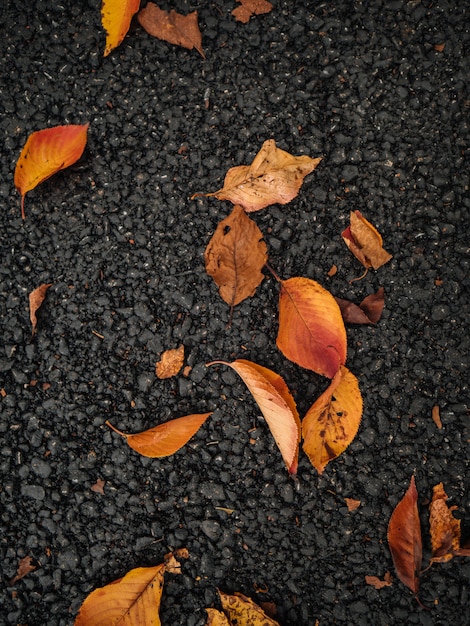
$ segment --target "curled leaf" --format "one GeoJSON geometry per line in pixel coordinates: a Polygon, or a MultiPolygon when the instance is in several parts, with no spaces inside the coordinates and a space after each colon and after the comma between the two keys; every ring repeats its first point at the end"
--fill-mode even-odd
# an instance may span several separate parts
{"type": "Polygon", "coordinates": [[[267,14],[273,9],[272,4],[267,0],[236,0],[242,4],[232,11],[232,14],[236,20],[246,24],[253,15],[267,14]]]}
{"type": "Polygon", "coordinates": [[[307,278],[297,277],[280,282],[279,319],[279,327],[277,339],[277,346],[288,359],[305,368],[327,377],[333,378],[341,365],[345,364],[347,348],[346,332],[340,309],[331,293],[316,282],[307,278]]]}
{"type": "Polygon", "coordinates": [[[363,217],[359,210],[350,213],[350,226],[342,232],[342,238],[354,256],[363,264],[366,269],[371,267],[376,270],[391,259],[392,255],[385,251],[382,246],[382,237],[375,227],[367,220],[363,217]]]}
{"type": "Polygon", "coordinates": [[[129,29],[133,15],[139,10],[140,0],[102,0],[101,14],[103,27],[106,32],[106,44],[104,54],[105,58],[115,48],[121,44],[129,29]]]}
{"type": "Polygon", "coordinates": [[[57,172],[70,166],[80,158],[85,148],[87,141],[87,132],[89,124],[83,125],[74,125],[58,126],[34,132],[30,135],[21,153],[16,165],[14,176],[14,184],[22,196],[21,204],[22,218],[25,219],[24,206],[25,194],[57,172]]]}
{"type": "Polygon", "coordinates": [[[361,420],[363,403],[357,379],[346,367],[342,366],[338,371],[327,390],[318,398],[308,411],[302,422],[303,448],[315,468],[321,474],[328,463],[339,456],[346,449],[356,436],[361,420]]]}
{"type": "Polygon", "coordinates": [[[455,556],[470,556],[470,550],[461,548],[460,543],[461,531],[460,526],[462,522],[454,517],[452,512],[458,508],[458,506],[448,507],[446,503],[448,497],[443,486],[442,482],[433,487],[433,496],[430,505],[430,528],[432,551],[432,555],[431,562],[436,563],[446,562],[450,560],[455,556]]]}
{"type": "Polygon", "coordinates": [[[340,308],[345,323],[358,324],[375,324],[381,317],[384,306],[384,288],[382,287],[375,293],[368,296],[358,305],[348,300],[335,297],[335,299],[340,308]]]}
{"type": "Polygon", "coordinates": [[[156,365],[156,376],[160,379],[164,379],[176,376],[183,366],[184,360],[184,344],[175,349],[167,350],[161,355],[161,359],[156,365]]]}
{"type": "Polygon", "coordinates": [[[29,298],[30,318],[32,326],[32,336],[34,336],[36,331],[37,323],[37,311],[41,306],[46,296],[47,291],[53,284],[43,284],[34,290],[29,294],[29,298]]]}
{"type": "Polygon", "coordinates": [[[419,587],[419,576],[422,560],[422,541],[420,523],[417,504],[418,493],[416,488],[414,476],[412,476],[408,489],[405,495],[395,508],[390,519],[388,527],[388,542],[397,576],[402,582],[417,595],[419,587]]]}
{"type": "Polygon", "coordinates": [[[154,458],[159,458],[169,456],[173,454],[186,444],[212,413],[209,413],[189,415],[171,420],[148,430],[135,434],[126,434],[118,430],[107,421],[106,424],[116,432],[125,438],[129,446],[143,456],[154,458]]]}
{"type": "Polygon", "coordinates": [[[236,593],[233,595],[225,594],[219,590],[219,594],[223,610],[229,618],[230,623],[240,626],[279,626],[278,622],[270,618],[266,614],[254,601],[240,593],[236,593]]]}

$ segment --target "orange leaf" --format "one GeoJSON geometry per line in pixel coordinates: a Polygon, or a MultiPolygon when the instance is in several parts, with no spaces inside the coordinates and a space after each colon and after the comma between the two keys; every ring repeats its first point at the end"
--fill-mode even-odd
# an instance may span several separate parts
{"type": "Polygon", "coordinates": [[[276,147],[275,141],[272,139],[265,142],[250,166],[239,166],[231,168],[227,173],[224,182],[224,187],[216,192],[204,195],[213,196],[220,200],[228,200],[235,204],[239,204],[248,212],[257,211],[275,203],[286,204],[296,196],[305,176],[314,170],[320,162],[321,158],[313,159],[305,155],[296,157],[276,147]]]}
{"type": "Polygon", "coordinates": [[[32,337],[35,334],[37,325],[37,312],[44,300],[46,296],[47,291],[51,286],[53,284],[43,284],[34,290],[29,294],[29,298],[30,318],[32,326],[32,337]]]}
{"type": "Polygon", "coordinates": [[[233,595],[225,594],[219,590],[219,594],[223,609],[231,623],[241,626],[279,626],[278,622],[268,617],[262,609],[249,598],[240,593],[236,593],[233,595]]]}
{"type": "Polygon", "coordinates": [[[235,206],[231,214],[220,222],[205,251],[205,261],[207,273],[212,276],[219,287],[219,293],[223,300],[232,307],[236,305],[246,298],[252,296],[264,277],[261,270],[267,260],[267,247],[262,234],[255,222],[248,217],[241,206],[235,206]]]}
{"type": "Polygon", "coordinates": [[[385,251],[382,246],[382,238],[380,234],[372,224],[365,219],[359,211],[350,212],[350,226],[342,232],[342,237],[349,249],[364,266],[366,268],[372,267],[376,270],[391,259],[392,255],[385,251]]]}
{"type": "Polygon", "coordinates": [[[207,616],[207,620],[205,626],[232,626],[231,622],[229,622],[225,614],[220,611],[216,609],[210,608],[206,608],[207,616]]]}
{"type": "Polygon", "coordinates": [[[253,15],[264,14],[269,13],[273,8],[271,3],[266,0],[236,0],[242,4],[231,12],[236,20],[246,24],[253,15]]]}
{"type": "Polygon", "coordinates": [[[349,512],[350,511],[351,512],[357,509],[361,505],[361,501],[356,499],[350,498],[345,497],[344,499],[346,503],[349,512]]]}
{"type": "Polygon", "coordinates": [[[210,412],[203,414],[194,414],[174,419],[137,434],[126,434],[118,430],[107,421],[106,424],[116,432],[125,438],[129,446],[140,454],[147,457],[154,458],[159,458],[169,456],[173,454],[186,444],[212,413],[210,412]]]}
{"type": "Polygon", "coordinates": [[[319,374],[333,378],[340,366],[345,363],[347,350],[346,339],[346,332],[340,309],[331,293],[316,282],[307,278],[298,277],[280,281],[281,287],[279,305],[279,327],[277,339],[277,346],[288,359],[307,369],[312,370],[319,374]]]}
{"type": "Polygon", "coordinates": [[[184,345],[181,345],[179,348],[165,351],[161,356],[160,361],[156,365],[156,376],[160,379],[164,379],[172,377],[178,374],[184,363],[184,345]]]}
{"type": "Polygon", "coordinates": [[[384,289],[382,286],[375,294],[371,294],[365,298],[358,306],[351,301],[335,297],[335,299],[340,308],[345,323],[358,324],[375,324],[381,317],[384,306],[384,289]]]}
{"type": "Polygon", "coordinates": [[[102,25],[106,32],[106,44],[104,54],[105,58],[115,48],[119,46],[128,32],[133,15],[139,10],[140,0],[102,0],[101,16],[102,18],[102,25]]]}
{"type": "Polygon", "coordinates": [[[432,407],[432,413],[431,413],[433,421],[439,430],[443,428],[442,422],[440,416],[440,408],[437,404],[432,407]]]}
{"type": "Polygon", "coordinates": [[[392,584],[391,580],[387,580],[385,576],[383,580],[380,579],[376,576],[367,576],[366,574],[365,579],[366,583],[372,586],[376,589],[379,590],[385,587],[389,586],[393,585],[392,584]]]}
{"type": "Polygon", "coordinates": [[[422,560],[422,543],[420,523],[417,504],[418,493],[416,488],[414,476],[412,476],[409,487],[405,495],[395,508],[390,519],[388,527],[388,542],[396,572],[399,579],[417,595],[419,587],[419,576],[422,560]]]}
{"type": "Polygon", "coordinates": [[[74,125],[58,126],[31,133],[22,151],[16,165],[14,176],[14,183],[22,197],[21,209],[23,219],[25,219],[24,208],[24,202],[25,194],[57,172],[70,166],[80,158],[85,148],[87,140],[87,132],[89,124],[83,125],[74,125]]]}
{"type": "Polygon", "coordinates": [[[459,507],[454,506],[449,508],[446,503],[448,497],[443,487],[443,482],[433,487],[433,495],[430,507],[430,529],[432,549],[432,555],[431,562],[435,562],[440,563],[449,561],[455,556],[470,556],[470,550],[460,548],[460,541],[461,531],[460,526],[461,522],[453,516],[452,512],[459,507]]]}
{"type": "Polygon", "coordinates": [[[194,47],[201,55],[205,60],[205,55],[202,46],[202,38],[198,23],[198,17],[197,10],[187,15],[182,15],[173,10],[169,12],[160,9],[156,4],[149,2],[146,7],[140,11],[137,18],[142,27],[151,35],[169,43],[181,46],[192,51],[194,47]]]}
{"type": "Polygon", "coordinates": [[[303,447],[312,464],[321,475],[329,461],[335,459],[346,449],[356,436],[361,420],[363,403],[357,379],[346,367],[342,366],[338,371],[327,390],[322,394],[310,408],[302,422],[302,436],[304,440],[303,447]]]}
{"type": "Polygon", "coordinates": [[[207,365],[220,364],[227,365],[236,371],[248,388],[259,407],[269,427],[286,465],[288,470],[292,474],[296,474],[298,461],[298,449],[300,438],[300,421],[294,399],[282,377],[269,369],[247,360],[240,359],[230,363],[222,361],[215,361],[207,365]]]}

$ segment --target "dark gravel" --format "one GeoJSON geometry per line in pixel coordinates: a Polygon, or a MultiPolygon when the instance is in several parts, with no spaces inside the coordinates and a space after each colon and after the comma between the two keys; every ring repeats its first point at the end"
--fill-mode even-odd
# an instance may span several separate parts
{"type": "Polygon", "coordinates": [[[181,12],[198,9],[206,58],[149,37],[135,22],[123,44],[104,60],[99,0],[16,2],[5,0],[2,11],[0,98],[1,160],[0,372],[1,450],[1,624],[69,626],[90,590],[123,576],[130,568],[158,564],[168,551],[185,546],[191,555],[180,577],[168,577],[162,611],[163,625],[202,626],[218,587],[276,603],[280,625],[468,625],[470,559],[459,558],[434,567],[423,576],[421,599],[431,610],[424,611],[395,576],[392,586],[378,591],[365,583],[365,575],[382,576],[393,568],[385,536],[389,517],[415,472],[427,559],[430,552],[426,509],[434,485],[442,480],[468,536],[470,517],[468,474],[468,389],[469,185],[469,12],[465,2],[276,0],[272,13],[238,25],[231,16],[234,0],[165,3],[181,12]],[[253,215],[268,243],[271,264],[282,277],[312,277],[338,296],[358,301],[384,285],[387,305],[378,326],[348,328],[348,366],[358,376],[365,403],[363,422],[354,444],[319,477],[302,453],[297,492],[254,402],[234,372],[204,364],[214,359],[249,358],[282,374],[294,393],[302,415],[325,386],[324,380],[287,362],[276,348],[278,286],[267,276],[254,297],[237,306],[230,329],[226,328],[229,312],[203,267],[203,251],[218,222],[229,213],[231,205],[211,199],[189,200],[193,192],[217,190],[229,166],[250,163],[265,139],[273,137],[283,150],[325,158],[288,207],[273,206],[253,215]],[[53,125],[90,122],[88,146],[81,160],[26,195],[24,224],[12,172],[29,133],[53,125]],[[163,461],[141,458],[103,424],[107,419],[124,431],[137,432],[175,416],[215,410],[191,444],[163,461]],[[379,229],[394,260],[360,282],[348,283],[363,271],[339,237],[351,210],[359,209],[379,229]],[[153,370],[162,350],[184,344],[190,375],[157,381],[153,370]],[[36,337],[31,341],[27,293],[46,281],[52,284],[41,312],[36,337]],[[5,586],[26,554],[37,560],[41,567],[11,587],[5,586]],[[431,407],[439,405],[443,426],[440,431],[431,419],[431,407]],[[343,498],[361,499],[361,506],[350,514],[343,498]],[[105,481],[104,496],[90,489],[99,478],[105,481]],[[326,274],[333,263],[340,271],[331,279],[326,274]]]}

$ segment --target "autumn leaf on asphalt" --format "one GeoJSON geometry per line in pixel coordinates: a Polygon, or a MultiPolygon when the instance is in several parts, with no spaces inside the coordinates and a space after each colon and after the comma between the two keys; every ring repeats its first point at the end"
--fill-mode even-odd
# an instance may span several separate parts
{"type": "Polygon", "coordinates": [[[246,24],[253,15],[266,14],[272,10],[272,4],[266,0],[236,0],[242,4],[231,12],[236,20],[246,24]]]}
{"type": "Polygon", "coordinates": [[[236,593],[233,595],[225,594],[219,590],[219,594],[223,610],[227,616],[230,624],[241,626],[279,626],[278,622],[270,618],[266,614],[254,601],[240,593],[236,593]]]}
{"type": "Polygon", "coordinates": [[[215,361],[207,365],[221,364],[229,366],[237,372],[247,386],[260,409],[270,429],[276,443],[281,453],[287,468],[291,474],[296,474],[298,461],[298,449],[300,438],[300,421],[294,399],[282,377],[269,369],[247,360],[240,359],[232,362],[215,361]]]}
{"type": "Polygon", "coordinates": [[[376,589],[379,590],[385,587],[392,586],[392,578],[389,572],[384,575],[384,579],[380,579],[376,576],[370,576],[366,575],[365,580],[367,584],[372,586],[376,589]]]}
{"type": "Polygon", "coordinates": [[[363,217],[359,210],[350,213],[350,225],[341,234],[343,239],[350,250],[353,254],[364,266],[367,269],[371,267],[376,270],[389,261],[393,256],[385,251],[382,246],[382,237],[375,227],[363,217]]]}
{"type": "Polygon", "coordinates": [[[358,431],[362,415],[363,402],[357,379],[346,367],[342,366],[338,371],[327,390],[318,398],[308,411],[302,422],[303,449],[316,469],[321,474],[328,463],[339,456],[350,445],[358,431]]]}
{"type": "Polygon", "coordinates": [[[318,283],[308,278],[297,277],[280,282],[279,317],[279,326],[277,340],[277,345],[286,358],[305,368],[332,379],[346,360],[347,344],[346,332],[340,309],[333,296],[318,283]]]}
{"type": "Polygon", "coordinates": [[[249,218],[241,206],[235,206],[231,214],[220,222],[205,251],[205,259],[206,271],[215,281],[219,287],[220,296],[232,308],[246,298],[252,296],[264,277],[261,270],[268,258],[266,244],[263,239],[262,233],[254,221],[249,218]]]}
{"type": "Polygon", "coordinates": [[[442,482],[433,487],[433,495],[430,507],[430,528],[432,551],[431,563],[441,563],[449,561],[455,556],[470,556],[470,549],[461,548],[460,543],[461,530],[460,528],[461,522],[453,516],[453,511],[457,509],[457,506],[448,507],[446,503],[448,497],[443,486],[442,482]]]}
{"type": "Polygon", "coordinates": [[[361,303],[357,305],[348,300],[335,297],[335,299],[340,308],[345,323],[358,324],[374,324],[379,321],[383,311],[384,305],[384,288],[382,287],[375,293],[370,295],[363,299],[361,303]]]}
{"type": "Polygon", "coordinates": [[[182,367],[184,362],[184,344],[178,347],[180,348],[167,350],[161,355],[160,361],[156,363],[156,376],[160,379],[164,379],[172,377],[178,374],[182,367]]]}
{"type": "Polygon", "coordinates": [[[216,609],[210,608],[206,608],[207,620],[205,626],[233,626],[224,613],[216,609]]]}
{"type": "Polygon", "coordinates": [[[413,475],[405,495],[395,508],[390,519],[388,527],[388,542],[396,572],[399,579],[417,595],[419,587],[419,578],[422,560],[422,538],[417,503],[418,495],[413,475]]]}
{"type": "Polygon", "coordinates": [[[8,581],[7,585],[12,586],[14,585],[28,574],[36,570],[40,565],[30,556],[24,556],[19,562],[16,574],[13,578],[8,581]]]}
{"type": "Polygon", "coordinates": [[[30,135],[17,161],[14,176],[14,183],[22,198],[21,203],[22,218],[25,219],[24,206],[24,201],[26,193],[59,171],[68,167],[74,163],[81,157],[87,142],[87,132],[89,124],[83,125],[74,125],[58,126],[34,132],[30,135]]]}
{"type": "Polygon", "coordinates": [[[100,495],[104,495],[104,487],[106,483],[105,481],[99,478],[96,481],[96,483],[92,485],[90,489],[94,492],[100,494],[100,495]]]}
{"type": "Polygon", "coordinates": [[[271,139],[265,142],[250,166],[243,165],[231,168],[226,175],[223,188],[213,193],[203,194],[208,197],[213,196],[220,200],[228,200],[235,204],[239,204],[248,212],[257,211],[275,203],[286,204],[296,196],[306,175],[313,171],[320,162],[321,158],[313,159],[305,155],[296,157],[276,147],[275,141],[271,139]]]}
{"type": "Polygon", "coordinates": [[[356,499],[345,497],[344,499],[347,506],[349,512],[351,512],[355,510],[361,506],[361,501],[356,499]]]}
{"type": "Polygon", "coordinates": [[[106,33],[106,44],[104,54],[105,58],[115,48],[119,46],[128,32],[133,15],[139,10],[140,0],[103,0],[101,10],[102,25],[106,33]]]}
{"type": "Polygon", "coordinates": [[[41,306],[46,296],[47,291],[51,286],[53,284],[42,284],[37,288],[32,291],[29,295],[29,299],[30,319],[32,326],[32,336],[34,336],[36,331],[37,323],[37,311],[41,306]]]}
{"type": "Polygon", "coordinates": [[[108,421],[105,422],[110,428],[120,435],[125,438],[129,446],[143,456],[154,458],[159,458],[169,456],[173,454],[186,444],[196,433],[212,412],[201,414],[194,414],[174,419],[137,434],[127,434],[120,431],[116,428],[108,421]]]}
{"type": "Polygon", "coordinates": [[[184,15],[177,13],[174,9],[168,12],[161,9],[154,3],[150,2],[139,13],[137,18],[142,27],[151,35],[159,39],[173,44],[178,45],[190,50],[194,48],[205,58],[204,52],[202,48],[202,38],[198,23],[198,16],[197,11],[184,15]]]}

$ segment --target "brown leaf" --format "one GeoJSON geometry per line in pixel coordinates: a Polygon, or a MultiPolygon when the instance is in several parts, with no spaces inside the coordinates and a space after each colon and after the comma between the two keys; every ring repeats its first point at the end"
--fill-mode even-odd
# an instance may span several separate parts
{"type": "Polygon", "coordinates": [[[31,572],[36,570],[40,565],[30,556],[24,556],[19,562],[16,575],[7,582],[8,586],[13,586],[21,579],[31,572]]]}
{"type": "Polygon", "coordinates": [[[226,175],[223,188],[218,191],[203,195],[214,196],[220,200],[228,200],[235,204],[239,204],[248,212],[257,211],[275,203],[286,204],[296,197],[305,176],[314,170],[320,162],[321,158],[313,159],[305,155],[296,157],[276,147],[275,141],[271,139],[265,142],[250,166],[243,165],[231,168],[226,175]]]}
{"type": "Polygon", "coordinates": [[[380,319],[384,306],[384,290],[382,286],[375,294],[371,294],[362,300],[359,306],[348,300],[334,297],[339,306],[345,323],[358,324],[374,324],[380,319]]]}
{"type": "Polygon", "coordinates": [[[43,284],[34,290],[29,294],[29,298],[30,318],[32,326],[32,335],[34,335],[36,331],[37,321],[37,317],[36,315],[38,310],[41,306],[45,298],[47,291],[53,284],[43,284]]]}
{"type": "Polygon", "coordinates": [[[363,299],[359,306],[365,313],[371,322],[375,324],[380,320],[383,311],[384,305],[384,288],[380,287],[376,293],[370,295],[363,299]]]}
{"type": "Polygon", "coordinates": [[[357,509],[361,505],[361,501],[360,500],[344,497],[349,512],[350,511],[351,512],[357,509]]]}
{"type": "Polygon", "coordinates": [[[91,490],[96,493],[98,493],[102,495],[104,495],[104,487],[106,483],[105,481],[99,478],[98,478],[95,484],[91,486],[91,490]]]}
{"type": "Polygon", "coordinates": [[[242,4],[231,12],[236,20],[246,24],[252,16],[260,14],[267,14],[273,9],[272,4],[267,0],[236,0],[242,4]]]}
{"type": "Polygon", "coordinates": [[[379,590],[385,587],[389,586],[393,585],[392,584],[391,580],[387,580],[385,576],[383,580],[380,579],[376,576],[367,576],[366,574],[365,579],[366,583],[372,586],[376,589],[379,590]]]}
{"type": "Polygon", "coordinates": [[[359,211],[350,212],[350,226],[342,232],[342,237],[349,249],[364,266],[366,268],[370,268],[377,269],[389,261],[393,256],[385,251],[382,246],[382,238],[380,234],[372,224],[365,219],[359,211]]]}
{"type": "Polygon", "coordinates": [[[436,563],[446,562],[450,560],[455,556],[470,556],[470,550],[460,547],[460,541],[461,531],[460,526],[461,522],[453,516],[452,512],[458,508],[458,506],[448,507],[446,503],[448,497],[443,486],[442,482],[433,487],[433,495],[430,507],[430,528],[432,551],[432,555],[431,562],[436,563]]]}
{"type": "Polygon", "coordinates": [[[420,523],[417,504],[418,493],[416,488],[414,476],[412,476],[409,487],[405,495],[395,508],[390,519],[388,527],[388,542],[394,565],[398,578],[417,595],[419,587],[419,576],[422,560],[422,543],[420,523]]]}
{"type": "Polygon", "coordinates": [[[432,418],[434,422],[438,429],[442,429],[443,425],[440,416],[440,409],[438,405],[434,405],[432,409],[432,418]]]}
{"type": "Polygon", "coordinates": [[[235,206],[231,214],[220,222],[205,251],[205,259],[206,271],[215,281],[219,287],[220,296],[231,308],[246,298],[252,296],[264,277],[261,270],[268,258],[267,247],[260,230],[254,221],[248,217],[241,206],[235,206]]]}
{"type": "Polygon", "coordinates": [[[160,379],[164,379],[172,377],[178,374],[182,367],[184,362],[184,344],[175,349],[167,350],[161,355],[161,359],[156,365],[156,376],[160,379]]]}
{"type": "Polygon", "coordinates": [[[262,609],[249,598],[240,593],[236,593],[233,595],[225,594],[219,590],[222,607],[230,622],[239,626],[280,626],[277,622],[266,615],[262,609]]]}
{"type": "Polygon", "coordinates": [[[139,12],[137,18],[142,27],[151,35],[172,44],[179,45],[191,51],[194,47],[204,59],[206,57],[202,48],[202,38],[198,23],[198,17],[197,10],[187,15],[182,15],[173,10],[169,12],[162,10],[154,2],[149,2],[146,7],[139,12]]]}

